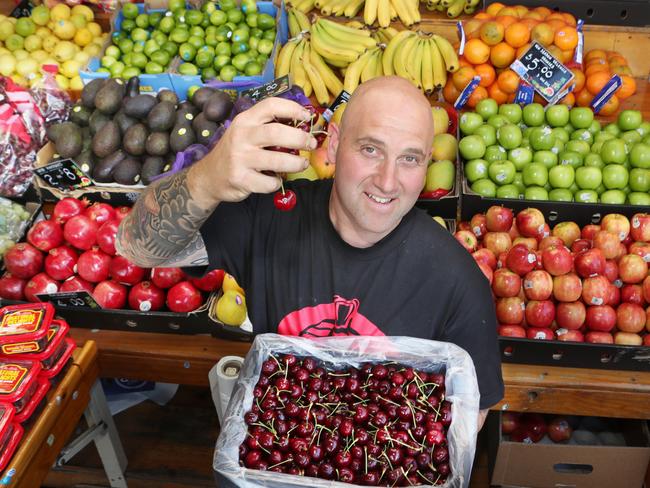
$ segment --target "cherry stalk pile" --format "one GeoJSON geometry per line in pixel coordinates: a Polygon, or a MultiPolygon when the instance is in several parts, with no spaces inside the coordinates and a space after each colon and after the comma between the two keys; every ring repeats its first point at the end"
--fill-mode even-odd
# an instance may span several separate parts
{"type": "Polygon", "coordinates": [[[532,208],[521,211],[515,217],[510,209],[493,205],[485,214],[475,214],[469,222],[461,222],[455,237],[472,255],[490,282],[495,300],[500,335],[535,339],[650,346],[650,214],[636,213],[631,219],[619,214],[606,214],[599,225],[591,224],[581,228],[574,222],[560,222],[551,230],[540,211],[532,208]]]}
{"type": "Polygon", "coordinates": [[[451,420],[451,404],[445,398],[444,374],[428,373],[394,363],[378,364],[365,364],[360,368],[328,370],[314,358],[301,359],[291,355],[271,356],[262,363],[260,378],[253,391],[254,399],[252,409],[243,416],[249,431],[239,450],[240,463],[247,468],[333,480],[370,486],[405,486],[442,484],[450,475],[449,453],[447,445],[447,433],[451,420]]]}
{"type": "Polygon", "coordinates": [[[12,300],[40,301],[36,295],[61,292],[88,291],[102,308],[116,309],[129,308],[140,311],[154,311],[166,308],[170,311],[184,313],[197,309],[204,303],[204,294],[221,288],[224,273],[220,270],[214,270],[199,279],[190,279],[178,268],[140,268],[116,253],[115,241],[119,223],[131,210],[127,207],[114,208],[106,203],[97,203],[89,205],[87,201],[68,197],[63,199],[56,204],[50,219],[37,222],[27,233],[27,242],[16,244],[5,253],[4,262],[7,272],[0,280],[0,298],[12,300]]]}

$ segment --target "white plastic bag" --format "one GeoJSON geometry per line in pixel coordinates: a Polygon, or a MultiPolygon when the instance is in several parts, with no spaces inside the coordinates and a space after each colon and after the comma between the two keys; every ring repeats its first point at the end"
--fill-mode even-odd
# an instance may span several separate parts
{"type": "Polygon", "coordinates": [[[480,398],[474,366],[468,353],[454,344],[406,337],[388,337],[350,336],[309,339],[271,334],[263,334],[256,337],[247,355],[238,380],[229,403],[215,450],[213,466],[219,487],[263,487],[272,488],[295,487],[326,488],[349,488],[357,485],[315,478],[248,469],[240,466],[238,448],[245,439],[247,430],[243,415],[252,408],[253,390],[259,378],[262,362],[272,354],[293,354],[299,357],[309,356],[341,368],[348,366],[359,367],[362,363],[395,361],[403,365],[429,372],[445,371],[446,399],[452,403],[452,420],[448,433],[451,474],[443,486],[447,488],[461,488],[469,485],[476,444],[478,411],[480,398]]]}

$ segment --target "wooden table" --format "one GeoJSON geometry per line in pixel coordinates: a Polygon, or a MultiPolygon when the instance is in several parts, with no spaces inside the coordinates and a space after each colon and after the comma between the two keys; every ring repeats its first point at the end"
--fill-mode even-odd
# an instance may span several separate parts
{"type": "MultiPolygon", "coordinates": [[[[644,419],[650,419],[650,373],[631,372],[504,364],[503,369],[506,392],[504,400],[494,407],[495,410],[531,411],[543,413],[552,413],[644,419]]],[[[244,356],[249,349],[249,343],[226,341],[207,336],[193,336],[131,332],[122,332],[71,328],[71,335],[80,345],[91,339],[98,345],[100,374],[104,377],[121,377],[202,386],[208,386],[208,372],[221,357],[228,355],[244,356]]]]}

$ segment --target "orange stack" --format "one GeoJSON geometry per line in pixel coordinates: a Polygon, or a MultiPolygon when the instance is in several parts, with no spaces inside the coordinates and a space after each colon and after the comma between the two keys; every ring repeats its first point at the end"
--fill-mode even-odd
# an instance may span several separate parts
{"type": "MultiPolygon", "coordinates": [[[[467,105],[472,108],[482,99],[490,97],[501,103],[513,102],[519,82],[519,76],[507,67],[528,49],[533,41],[539,42],[553,55],[567,65],[573,58],[578,41],[577,23],[573,15],[554,11],[542,6],[531,9],[524,6],[506,6],[500,3],[493,3],[464,24],[467,39],[463,55],[460,59],[460,69],[450,77],[443,91],[446,101],[453,103],[460,92],[475,75],[481,76],[481,82],[470,98],[467,105]]],[[[568,94],[562,102],[573,106],[575,100],[573,94],[568,94]]],[[[574,68],[574,73],[580,70],[574,68]]]]}

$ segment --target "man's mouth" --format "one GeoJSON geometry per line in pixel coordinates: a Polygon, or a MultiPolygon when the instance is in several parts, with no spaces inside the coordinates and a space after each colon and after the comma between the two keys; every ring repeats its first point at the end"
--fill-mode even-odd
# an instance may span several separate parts
{"type": "Polygon", "coordinates": [[[368,193],[365,194],[372,200],[377,203],[381,204],[386,205],[390,203],[395,199],[386,197],[381,197],[368,193]]]}

